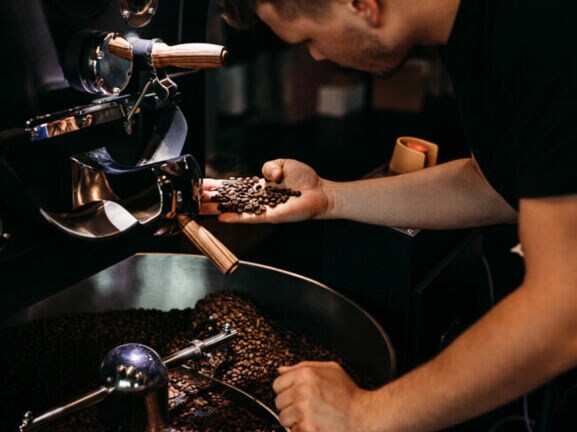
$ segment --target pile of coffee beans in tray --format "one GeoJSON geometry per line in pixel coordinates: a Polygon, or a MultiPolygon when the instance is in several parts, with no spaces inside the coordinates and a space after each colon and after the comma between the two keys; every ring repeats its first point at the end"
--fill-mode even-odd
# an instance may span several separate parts
{"type": "Polygon", "coordinates": [[[216,194],[211,197],[211,202],[218,202],[218,209],[222,212],[251,213],[258,215],[266,211],[267,206],[272,208],[284,203],[291,197],[300,197],[301,191],[295,191],[289,188],[278,188],[262,182],[257,176],[253,177],[231,177],[227,180],[224,180],[221,187],[214,189],[216,194]]]}
{"type": "MultiPolygon", "coordinates": [[[[249,300],[231,290],[206,295],[192,308],[164,311],[145,309],[76,314],[38,320],[20,326],[0,328],[0,367],[4,374],[0,394],[0,431],[16,430],[24,412],[30,410],[36,415],[69,402],[101,385],[99,380],[100,364],[110,350],[125,343],[141,343],[154,349],[163,357],[187,347],[193,339],[204,339],[217,333],[228,322],[238,333],[238,337],[208,360],[199,365],[200,370],[247,392],[274,409],[274,392],[271,384],[278,374],[277,368],[282,365],[290,365],[304,360],[335,361],[341,364],[362,387],[370,388],[374,385],[369,378],[353,370],[335,354],[286,328],[261,311],[249,300]]],[[[169,371],[169,413],[172,432],[215,431],[271,431],[282,430],[277,423],[264,416],[258,417],[250,410],[236,404],[235,400],[219,392],[217,387],[201,385],[180,367],[169,371]]],[[[97,421],[97,407],[91,407],[52,424],[43,430],[54,432],[103,432],[107,430],[97,421]]]]}

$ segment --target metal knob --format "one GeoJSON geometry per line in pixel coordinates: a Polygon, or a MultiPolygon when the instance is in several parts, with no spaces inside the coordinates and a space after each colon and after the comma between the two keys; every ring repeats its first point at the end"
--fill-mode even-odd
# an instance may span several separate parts
{"type": "Polygon", "coordinates": [[[136,389],[141,390],[145,390],[157,387],[165,382],[167,377],[167,370],[160,356],[152,349],[144,345],[133,343],[118,346],[109,352],[103,360],[101,368],[101,373],[104,383],[109,386],[114,387],[117,392],[132,391],[136,389]]]}
{"type": "Polygon", "coordinates": [[[67,404],[53,409],[35,417],[31,411],[26,412],[19,427],[19,432],[30,432],[39,430],[56,421],[84,408],[98,404],[99,421],[112,430],[118,432],[155,432],[167,430],[169,421],[168,404],[168,368],[179,366],[188,360],[199,361],[203,359],[214,350],[228,343],[239,335],[227,323],[219,333],[203,340],[196,340],[188,347],[163,359],[150,347],[136,343],[123,344],[113,349],[106,355],[101,365],[101,376],[103,385],[67,404]]]}
{"type": "Polygon", "coordinates": [[[115,389],[99,406],[99,418],[101,422],[115,431],[148,432],[165,430],[168,425],[168,371],[161,358],[153,349],[141,344],[132,343],[119,346],[110,351],[103,361],[101,368],[102,377],[104,382],[115,389]]]}

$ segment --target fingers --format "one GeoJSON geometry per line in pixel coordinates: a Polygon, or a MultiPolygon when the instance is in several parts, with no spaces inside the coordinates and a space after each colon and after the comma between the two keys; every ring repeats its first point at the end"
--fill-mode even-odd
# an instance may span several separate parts
{"type": "Polygon", "coordinates": [[[296,384],[303,383],[309,384],[316,381],[316,374],[324,368],[334,367],[337,363],[327,362],[322,362],[306,361],[290,366],[283,366],[278,368],[280,375],[273,381],[273,389],[275,393],[280,394],[288,390],[296,384]]]}
{"type": "Polygon", "coordinates": [[[283,168],[285,163],[285,159],[277,159],[275,160],[269,161],[264,164],[262,168],[262,172],[265,179],[279,183],[283,180],[283,168]]]}
{"type": "Polygon", "coordinates": [[[223,180],[219,179],[205,178],[202,181],[203,190],[210,190],[215,189],[222,186],[222,184],[223,180]]]}
{"type": "Polygon", "coordinates": [[[251,213],[222,212],[219,208],[219,202],[210,202],[208,198],[202,198],[206,200],[202,204],[200,210],[201,215],[209,216],[218,215],[219,222],[228,223],[256,224],[271,223],[277,223],[279,219],[283,217],[283,212],[279,209],[267,208],[267,210],[259,215],[251,213]]]}
{"type": "Polygon", "coordinates": [[[291,432],[301,431],[305,429],[298,429],[297,423],[300,419],[300,415],[296,410],[290,407],[280,412],[279,416],[279,420],[280,424],[291,429],[291,432]]]}
{"type": "Polygon", "coordinates": [[[350,416],[347,408],[352,386],[349,385],[340,365],[335,362],[306,361],[290,366],[283,366],[278,369],[280,374],[273,383],[273,389],[276,393],[275,405],[279,412],[279,420],[282,425],[289,428],[294,432],[352,430],[351,423],[347,423],[350,416]]]}
{"type": "Polygon", "coordinates": [[[323,362],[317,361],[303,361],[296,364],[289,366],[282,366],[278,368],[280,374],[296,370],[297,369],[307,368],[320,367],[324,368],[327,367],[331,367],[338,364],[334,362],[321,361],[323,362]]]}
{"type": "Polygon", "coordinates": [[[218,203],[212,201],[213,196],[217,195],[216,189],[222,186],[222,180],[215,179],[209,178],[204,178],[202,182],[202,191],[201,202],[200,215],[215,215],[220,214],[218,207],[218,203]]]}
{"type": "Polygon", "coordinates": [[[276,396],[275,401],[275,405],[279,412],[281,412],[285,410],[291,405],[293,400],[293,396],[287,391],[283,391],[276,396]]]}
{"type": "Polygon", "coordinates": [[[279,421],[283,426],[291,428],[291,431],[296,430],[297,423],[302,420],[302,411],[298,405],[303,403],[303,399],[299,396],[299,392],[291,378],[291,375],[286,375],[277,378],[273,384],[273,389],[277,392],[277,396],[275,399],[275,405],[279,413],[279,421]]]}
{"type": "Polygon", "coordinates": [[[237,213],[227,212],[225,213],[220,213],[218,217],[218,221],[225,223],[232,223],[255,224],[261,224],[267,222],[265,214],[258,215],[251,213],[243,213],[239,214],[237,213]]]}
{"type": "Polygon", "coordinates": [[[279,394],[285,391],[291,387],[294,383],[294,377],[289,374],[284,374],[286,375],[281,375],[274,380],[273,383],[273,389],[275,393],[279,394]]]}
{"type": "Polygon", "coordinates": [[[218,203],[208,202],[203,202],[201,205],[200,210],[200,214],[202,215],[211,216],[220,214],[220,210],[218,208],[218,203]]]}
{"type": "MultiPolygon", "coordinates": [[[[318,415],[318,406],[314,399],[310,398],[306,388],[302,386],[299,388],[291,388],[277,397],[275,401],[275,405],[279,411],[279,421],[281,425],[288,427],[293,431],[306,432],[311,431],[317,431],[321,430],[318,423],[314,420],[318,415]]],[[[334,429],[324,428],[322,430],[332,430],[334,429]]]]}

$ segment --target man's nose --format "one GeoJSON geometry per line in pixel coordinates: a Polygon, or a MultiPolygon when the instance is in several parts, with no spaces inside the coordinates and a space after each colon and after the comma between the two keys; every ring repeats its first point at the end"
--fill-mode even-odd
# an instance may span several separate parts
{"type": "Polygon", "coordinates": [[[321,52],[312,45],[308,43],[307,47],[309,51],[309,53],[314,60],[319,61],[325,60],[326,58],[321,52]]]}

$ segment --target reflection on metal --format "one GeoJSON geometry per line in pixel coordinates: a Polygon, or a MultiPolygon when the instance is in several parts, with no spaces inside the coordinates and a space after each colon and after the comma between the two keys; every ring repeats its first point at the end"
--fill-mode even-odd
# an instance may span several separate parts
{"type": "Polygon", "coordinates": [[[186,137],[188,133],[188,125],[183,113],[178,107],[161,111],[152,137],[144,150],[142,155],[136,166],[143,166],[148,164],[155,163],[181,156],[183,150],[186,137]]]}
{"type": "Polygon", "coordinates": [[[138,222],[129,212],[120,205],[112,201],[99,201],[77,209],[69,213],[56,213],[48,212],[42,209],[40,211],[43,216],[50,222],[69,234],[79,237],[88,238],[104,238],[116,235],[120,232],[125,231],[135,226],[138,222]]]}
{"type": "Polygon", "coordinates": [[[158,0],[119,0],[120,6],[120,12],[123,19],[131,26],[137,28],[142,27],[148,24],[156,13],[158,5],[158,0]]]}
{"type": "MultiPolygon", "coordinates": [[[[110,53],[108,49],[108,45],[111,40],[118,38],[124,42],[125,40],[114,33],[103,33],[101,34],[94,34],[89,40],[86,51],[81,58],[81,79],[84,89],[91,93],[109,95],[118,95],[125,89],[129,82],[132,74],[132,61],[123,59],[110,53]]],[[[130,45],[127,41],[125,44],[130,50],[130,45]]]]}
{"type": "MultiPolygon", "coordinates": [[[[211,355],[214,351],[227,345],[239,335],[228,323],[220,332],[203,340],[193,340],[189,346],[163,359],[158,354],[153,348],[137,343],[128,343],[112,348],[101,363],[100,374],[102,382],[99,388],[83,395],[73,401],[37,416],[30,411],[26,412],[20,426],[20,432],[31,432],[68,416],[87,407],[99,404],[99,420],[111,430],[139,432],[165,431],[169,421],[168,390],[168,370],[179,366],[186,367],[185,362],[190,362],[192,369],[199,369],[198,364],[211,355]]],[[[217,383],[234,390],[241,391],[215,379],[217,383]]]]}
{"type": "Polygon", "coordinates": [[[35,416],[31,411],[27,411],[24,415],[19,428],[19,432],[30,432],[41,429],[60,418],[65,414],[70,414],[94,405],[105,399],[114,389],[102,386],[96,390],[86,394],[76,400],[71,402],[64,406],[53,409],[38,416],[35,416]]]}
{"type": "Polygon", "coordinates": [[[136,102],[134,104],[126,116],[124,121],[124,125],[125,131],[127,135],[131,135],[133,131],[133,118],[140,108],[140,104],[141,104],[149,89],[152,84],[151,80],[147,81],[147,82],[137,98],[136,102]]]}
{"type": "Polygon", "coordinates": [[[10,238],[10,234],[7,232],[5,232],[5,227],[1,215],[0,217],[0,252],[5,248],[7,243],[10,238]]]}
{"type": "Polygon", "coordinates": [[[421,233],[421,229],[417,228],[407,228],[393,227],[393,229],[406,235],[410,237],[414,237],[419,234],[420,231],[421,233]]]}
{"type": "Polygon", "coordinates": [[[128,343],[114,348],[106,356],[102,362],[100,370],[102,385],[95,390],[85,394],[65,405],[53,409],[35,417],[31,411],[26,412],[20,426],[20,432],[30,432],[41,429],[76,412],[99,403],[99,419],[109,430],[142,432],[157,431],[164,431],[168,425],[168,370],[161,358],[152,348],[136,343],[128,343]]]}
{"type": "Polygon", "coordinates": [[[227,346],[230,342],[238,337],[238,332],[229,325],[231,324],[225,324],[222,330],[218,333],[204,340],[192,340],[189,346],[164,358],[163,362],[169,369],[174,367],[181,366],[186,362],[190,360],[198,362],[210,356],[212,352],[223,346],[227,346]]]}
{"type": "Polygon", "coordinates": [[[16,325],[42,318],[58,316],[70,313],[86,313],[137,308],[152,308],[167,311],[174,308],[192,307],[207,294],[228,290],[233,290],[251,300],[270,316],[290,329],[307,337],[313,342],[331,349],[355,369],[366,373],[374,379],[376,385],[381,385],[393,378],[395,374],[395,357],[392,345],[381,325],[362,309],[341,294],[318,282],[300,275],[264,265],[242,261],[237,271],[229,275],[224,275],[205,257],[196,255],[160,254],[141,254],[129,258],[4,320],[4,325],[16,325]]]}
{"type": "MultiPolygon", "coordinates": [[[[269,407],[263,402],[259,400],[247,392],[229,383],[218,379],[213,376],[202,373],[203,372],[196,371],[195,373],[201,378],[205,379],[227,390],[229,395],[233,396],[241,405],[246,407],[250,412],[255,408],[266,415],[266,417],[271,417],[276,422],[280,423],[279,417],[274,410],[269,407]]],[[[279,425],[279,430],[283,430],[287,432],[291,432],[289,428],[285,428],[279,425]]],[[[192,369],[186,365],[182,365],[182,369],[189,370],[192,369]]]]}
{"type": "MultiPolygon", "coordinates": [[[[125,118],[125,113],[129,112],[133,104],[132,99],[126,97],[105,101],[97,102],[90,105],[82,106],[59,112],[44,115],[33,118],[26,122],[26,130],[30,135],[32,141],[39,141],[58,136],[93,126],[114,121],[125,118]]],[[[135,112],[139,113],[141,110],[137,108],[135,112]]]]}
{"type": "Polygon", "coordinates": [[[192,156],[187,155],[138,166],[129,166],[117,163],[103,147],[72,158],[73,167],[73,211],[61,213],[42,211],[47,220],[70,234],[85,238],[105,238],[115,236],[139,224],[148,225],[155,222],[162,233],[169,233],[174,231],[165,227],[175,225],[173,219],[179,214],[185,214],[195,218],[200,208],[202,178],[200,169],[192,156]],[[131,184],[138,184],[137,191],[125,187],[131,184]]]}
{"type": "Polygon", "coordinates": [[[170,107],[160,112],[154,133],[143,154],[136,166],[125,165],[115,161],[104,147],[72,157],[72,211],[61,213],[41,211],[45,218],[68,233],[82,238],[105,238],[115,236],[132,228],[139,224],[143,225],[156,224],[155,230],[157,235],[173,234],[179,230],[173,219],[181,213],[195,218],[200,208],[202,182],[201,171],[193,157],[189,155],[180,156],[182,151],[188,130],[186,120],[178,107],[170,107]],[[139,185],[134,191],[126,187],[127,183],[139,185]]]}
{"type": "Polygon", "coordinates": [[[93,117],[92,114],[84,114],[86,115],[71,116],[58,119],[36,126],[31,129],[32,139],[34,141],[57,136],[72,132],[91,126],[93,121],[93,117]]]}

